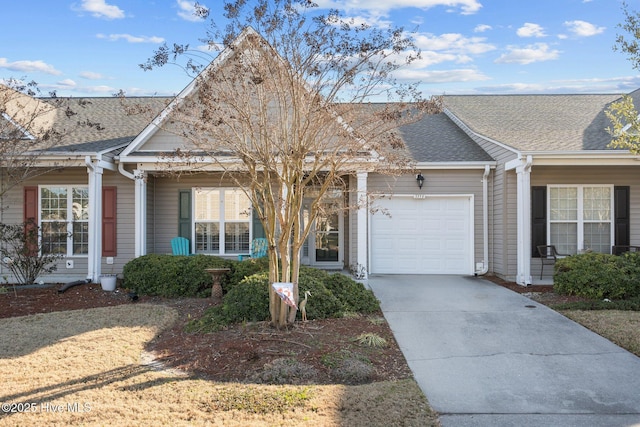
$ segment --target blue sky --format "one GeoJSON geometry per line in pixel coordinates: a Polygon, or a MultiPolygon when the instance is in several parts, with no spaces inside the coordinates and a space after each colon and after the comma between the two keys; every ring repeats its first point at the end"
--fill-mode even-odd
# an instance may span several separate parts
{"type": "MultiPolygon", "coordinates": [[[[420,87],[425,95],[456,94],[569,93],[625,93],[640,88],[640,75],[622,53],[613,51],[616,35],[622,31],[617,25],[624,20],[620,0],[316,0],[321,8],[338,8],[348,15],[378,26],[398,25],[410,29],[417,28],[416,40],[423,52],[423,60],[398,74],[401,79],[422,82],[420,87]]],[[[0,79],[25,77],[36,81],[44,93],[54,89],[62,96],[109,96],[121,89],[129,95],[174,95],[188,84],[189,78],[175,66],[144,73],[139,67],[163,41],[198,45],[198,38],[203,37],[208,23],[194,18],[191,13],[193,2],[182,0],[43,0],[22,2],[11,0],[4,3],[0,17],[0,79]]],[[[214,0],[201,0],[200,4],[210,8],[214,16],[219,14],[219,3],[214,0]]],[[[640,0],[628,0],[631,10],[640,10],[640,0]]]]}

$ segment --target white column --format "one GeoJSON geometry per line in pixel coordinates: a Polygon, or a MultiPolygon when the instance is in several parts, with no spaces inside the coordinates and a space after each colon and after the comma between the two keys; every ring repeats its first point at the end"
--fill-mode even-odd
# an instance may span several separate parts
{"type": "Polygon", "coordinates": [[[520,165],[516,167],[517,179],[517,274],[516,281],[518,284],[526,286],[532,284],[531,267],[531,190],[530,178],[532,158],[529,155],[526,160],[520,165]]]}
{"type": "Polygon", "coordinates": [[[102,247],[102,196],[103,168],[95,165],[88,169],[89,209],[89,217],[88,224],[89,228],[88,261],[88,273],[87,278],[90,278],[94,283],[98,282],[101,273],[102,247]]]}
{"type": "Polygon", "coordinates": [[[358,206],[357,213],[357,246],[356,273],[359,275],[363,273],[364,277],[358,277],[361,279],[367,279],[369,269],[368,262],[368,254],[367,245],[368,237],[367,233],[368,227],[367,228],[368,211],[367,182],[368,172],[359,172],[357,175],[357,201],[358,206]]]}
{"type": "Polygon", "coordinates": [[[135,187],[135,218],[134,222],[135,230],[135,257],[146,255],[147,237],[147,177],[146,172],[135,169],[134,171],[135,187]]]}

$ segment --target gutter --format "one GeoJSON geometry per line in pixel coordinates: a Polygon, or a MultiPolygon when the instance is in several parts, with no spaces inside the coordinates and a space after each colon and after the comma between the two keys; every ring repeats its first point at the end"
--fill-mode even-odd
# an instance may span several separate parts
{"type": "Polygon", "coordinates": [[[486,275],[489,269],[489,243],[488,239],[489,235],[488,226],[489,228],[488,209],[488,178],[490,171],[490,165],[485,165],[484,173],[482,178],[483,190],[483,239],[484,259],[483,266],[482,270],[475,273],[476,276],[481,275],[486,275]]]}

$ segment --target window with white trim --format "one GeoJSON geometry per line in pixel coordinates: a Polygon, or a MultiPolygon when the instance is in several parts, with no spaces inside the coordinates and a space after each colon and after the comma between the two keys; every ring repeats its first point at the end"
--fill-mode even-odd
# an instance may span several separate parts
{"type": "Polygon", "coordinates": [[[230,254],[249,253],[251,237],[251,218],[252,206],[250,200],[242,190],[236,189],[204,188],[194,189],[194,218],[195,240],[195,252],[199,253],[223,255],[230,254]]]}
{"type": "Polygon", "coordinates": [[[559,253],[575,254],[584,250],[591,250],[595,252],[609,253],[613,240],[613,212],[614,194],[612,185],[593,185],[565,186],[548,186],[548,233],[547,240],[558,249],[559,253]]]}
{"type": "Polygon", "coordinates": [[[39,197],[40,205],[40,218],[42,249],[43,253],[58,254],[65,256],[88,255],[89,223],[89,194],[88,187],[78,186],[39,186],[40,193],[39,197]]]}

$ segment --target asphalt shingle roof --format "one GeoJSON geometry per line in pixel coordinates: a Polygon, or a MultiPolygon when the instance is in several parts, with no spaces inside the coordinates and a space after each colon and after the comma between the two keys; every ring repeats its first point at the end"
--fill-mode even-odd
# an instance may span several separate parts
{"type": "MultiPolygon", "coordinates": [[[[88,152],[101,151],[127,143],[134,139],[169,102],[173,98],[161,97],[140,97],[128,98],[124,101],[114,97],[71,99],[70,107],[75,114],[68,120],[64,115],[64,110],[56,111],[57,121],[65,130],[63,140],[53,148],[48,148],[48,152],[88,152]],[[100,126],[85,126],[77,124],[86,122],[97,123],[100,126]],[[133,113],[130,108],[134,107],[141,111],[133,113]]],[[[42,99],[46,102],[52,102],[52,100],[42,99]]]]}
{"type": "Polygon", "coordinates": [[[444,113],[425,115],[420,121],[401,127],[400,132],[406,145],[414,160],[418,162],[467,162],[492,161],[491,156],[487,153],[464,132],[444,113]]]}
{"type": "Polygon", "coordinates": [[[444,96],[444,103],[446,108],[475,132],[521,151],[564,151],[607,150],[612,137],[605,130],[611,124],[603,113],[610,103],[619,99],[621,95],[590,95],[572,94],[570,95],[474,95],[444,96]]]}

